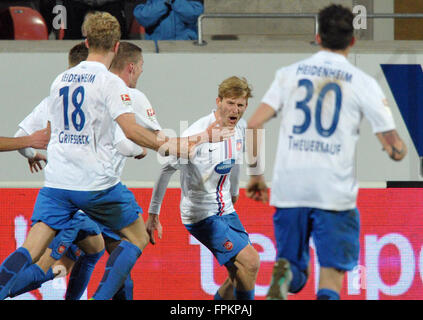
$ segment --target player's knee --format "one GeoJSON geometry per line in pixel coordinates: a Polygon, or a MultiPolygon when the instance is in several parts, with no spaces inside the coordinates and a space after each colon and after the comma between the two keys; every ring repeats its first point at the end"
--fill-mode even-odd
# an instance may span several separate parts
{"type": "Polygon", "coordinates": [[[132,239],[130,239],[130,242],[136,246],[141,250],[142,250],[146,247],[150,240],[149,236],[147,232],[141,232],[136,238],[132,239]]]}
{"type": "Polygon", "coordinates": [[[252,275],[256,275],[258,273],[260,265],[260,261],[259,256],[257,252],[252,246],[248,246],[244,252],[243,254],[242,261],[243,259],[242,264],[245,269],[248,273],[252,275]]]}

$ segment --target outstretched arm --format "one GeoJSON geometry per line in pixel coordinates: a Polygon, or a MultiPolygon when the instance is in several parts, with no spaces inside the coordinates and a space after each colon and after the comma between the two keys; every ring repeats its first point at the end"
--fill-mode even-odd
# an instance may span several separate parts
{"type": "Polygon", "coordinates": [[[211,125],[204,131],[199,134],[187,137],[175,138],[170,138],[161,133],[158,134],[143,127],[136,123],[135,116],[133,113],[124,113],[117,117],[116,120],[127,138],[139,145],[156,151],[165,156],[170,155],[185,158],[189,158],[191,151],[198,145],[207,142],[213,142],[222,141],[234,135],[235,129],[217,128],[217,121],[211,125]]]}
{"type": "Polygon", "coordinates": [[[265,203],[268,201],[268,189],[263,176],[264,172],[264,132],[263,127],[265,123],[275,116],[276,112],[272,107],[264,103],[261,103],[251,118],[248,123],[246,138],[247,166],[247,174],[251,177],[246,188],[246,194],[248,198],[265,203]]]}
{"type": "Polygon", "coordinates": [[[31,147],[38,149],[46,149],[50,138],[49,132],[46,128],[41,130],[37,131],[31,135],[20,137],[0,137],[0,151],[12,151],[21,149],[31,147]]]}
{"type": "Polygon", "coordinates": [[[171,177],[176,171],[176,168],[175,168],[169,164],[165,164],[161,169],[159,177],[154,185],[153,192],[148,212],[149,214],[146,224],[147,231],[150,236],[150,243],[155,244],[156,242],[154,236],[154,231],[157,230],[159,239],[163,238],[162,237],[162,227],[159,220],[159,215],[161,207],[162,202],[168,185],[171,177]]]}
{"type": "MultiPolygon", "coordinates": [[[[42,170],[43,168],[42,162],[47,163],[47,159],[46,156],[38,152],[32,148],[30,147],[29,147],[17,150],[23,157],[27,158],[29,166],[31,173],[38,172],[38,170],[42,170]]],[[[23,137],[28,135],[27,132],[20,128],[15,134],[15,137],[23,137]]]]}

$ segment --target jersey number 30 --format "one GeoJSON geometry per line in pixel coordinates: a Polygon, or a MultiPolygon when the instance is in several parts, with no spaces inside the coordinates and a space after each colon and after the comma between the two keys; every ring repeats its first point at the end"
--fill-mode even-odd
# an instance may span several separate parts
{"type": "MultiPolygon", "coordinates": [[[[335,132],[338,123],[342,101],[342,91],[338,84],[332,82],[325,85],[321,90],[318,96],[315,111],[315,119],[316,129],[319,134],[324,137],[329,137],[335,132]],[[335,95],[335,108],[332,122],[329,128],[324,128],[322,124],[322,107],[325,96],[331,91],[333,91],[335,95]]],[[[306,91],[306,95],[305,99],[296,103],[296,108],[302,110],[305,116],[304,122],[300,125],[293,125],[293,134],[301,134],[308,130],[311,123],[311,111],[308,104],[312,98],[314,93],[314,87],[311,81],[307,79],[300,79],[298,85],[300,87],[305,87],[306,91]]]]}
{"type": "MultiPolygon", "coordinates": [[[[78,131],[80,131],[83,129],[85,122],[85,117],[84,113],[82,109],[82,105],[84,100],[84,94],[85,94],[83,86],[79,86],[73,91],[71,99],[73,105],[75,109],[72,113],[71,117],[74,128],[78,131]],[[77,122],[77,118],[79,118],[79,122],[77,122]]],[[[68,114],[69,100],[69,86],[66,86],[59,90],[61,96],[63,96],[64,118],[64,129],[69,131],[69,118],[68,114]]]]}

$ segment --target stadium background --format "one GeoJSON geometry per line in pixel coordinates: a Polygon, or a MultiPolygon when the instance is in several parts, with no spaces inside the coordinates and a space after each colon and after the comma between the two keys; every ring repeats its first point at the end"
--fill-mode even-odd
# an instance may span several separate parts
{"type": "MultiPolygon", "coordinates": [[[[420,157],[382,69],[381,64],[419,65],[423,62],[422,45],[417,41],[370,41],[362,40],[353,50],[348,58],[352,63],[377,79],[386,95],[400,135],[408,145],[409,153],[402,162],[394,163],[383,152],[367,121],[363,121],[356,154],[356,172],[361,186],[358,203],[362,221],[360,267],[347,275],[341,298],[346,299],[421,299],[423,276],[422,188],[386,188],[388,181],[422,181],[420,174],[420,157]]],[[[210,42],[204,47],[196,47],[190,42],[176,42],[159,41],[157,46],[147,41],[136,41],[144,50],[144,72],[138,83],[138,88],[148,96],[163,128],[169,129],[177,135],[198,118],[210,112],[214,105],[218,84],[230,75],[245,76],[255,89],[245,118],[250,116],[273,79],[274,73],[278,68],[308,56],[318,49],[307,41],[279,41],[249,41],[210,42]]],[[[166,195],[161,219],[164,227],[164,238],[155,246],[148,246],[133,270],[135,299],[210,299],[225,276],[225,269],[219,268],[209,253],[190,237],[180,222],[179,207],[178,173],[174,175],[166,195]]],[[[66,68],[67,52],[76,42],[63,40],[59,45],[54,41],[2,41],[0,45],[0,78],[1,114],[0,121],[1,135],[11,136],[16,132],[18,123],[48,94],[49,86],[56,75],[66,68]]],[[[24,241],[37,192],[43,183],[43,174],[30,174],[25,160],[17,152],[0,154],[0,261],[24,241]]],[[[255,297],[262,299],[269,284],[275,249],[271,217],[274,209],[245,198],[243,189],[236,208],[260,254],[261,264],[255,297]]],[[[131,188],[145,212],[148,207],[152,187],[160,166],[157,156],[151,151],[145,160],[128,160],[121,180],[131,188]]],[[[66,282],[61,279],[45,284],[40,290],[20,296],[19,299],[63,299],[66,282]]],[[[266,125],[266,180],[271,179],[279,122],[278,118],[266,125]]],[[[292,299],[313,299],[318,269],[311,246],[312,275],[304,291],[292,299]]],[[[89,297],[99,283],[107,257],[103,257],[96,268],[88,289],[89,297]]],[[[421,92],[420,78],[405,77],[404,84],[421,92]]],[[[422,105],[418,95],[410,95],[409,104],[422,105]]],[[[247,178],[244,171],[241,177],[243,187],[247,178]]]]}

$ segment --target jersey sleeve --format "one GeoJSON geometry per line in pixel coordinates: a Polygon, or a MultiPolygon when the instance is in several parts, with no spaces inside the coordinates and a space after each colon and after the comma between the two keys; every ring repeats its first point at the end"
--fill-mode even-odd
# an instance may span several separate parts
{"type": "Polygon", "coordinates": [[[163,165],[160,171],[159,177],[155,183],[153,190],[152,197],[150,203],[148,212],[154,214],[159,214],[160,212],[162,202],[164,198],[165,193],[171,177],[176,171],[176,167],[172,166],[170,162],[163,165]]]}
{"type": "Polygon", "coordinates": [[[108,111],[110,115],[114,120],[121,115],[125,113],[134,113],[131,97],[129,94],[129,90],[122,80],[116,77],[111,77],[106,80],[107,81],[104,87],[105,93],[105,104],[108,111]]]}
{"type": "MultiPolygon", "coordinates": [[[[141,92],[137,90],[135,94],[136,96],[134,100],[133,108],[135,112],[136,122],[141,125],[148,129],[156,131],[162,129],[157,119],[155,111],[147,97],[141,92]]],[[[130,91],[134,93],[134,90],[130,91]]]]}
{"type": "Polygon", "coordinates": [[[23,129],[29,136],[36,131],[43,129],[46,127],[48,119],[48,104],[49,98],[47,97],[41,101],[27,117],[19,123],[19,128],[23,129]]]}
{"type": "Polygon", "coordinates": [[[130,157],[138,156],[138,155],[142,154],[143,150],[143,148],[126,138],[126,137],[119,125],[116,122],[115,127],[115,133],[113,145],[123,156],[130,157]]]}
{"type": "Polygon", "coordinates": [[[361,90],[357,94],[359,98],[359,102],[361,110],[365,117],[370,123],[374,134],[375,133],[389,131],[395,129],[395,125],[391,110],[388,105],[387,100],[383,92],[378,83],[374,79],[370,79],[367,83],[366,87],[361,90]]]}
{"type": "Polygon", "coordinates": [[[276,72],[276,73],[275,77],[270,87],[267,91],[263,97],[261,102],[266,104],[268,105],[275,110],[276,113],[278,113],[282,110],[283,104],[283,69],[276,72]]]}

